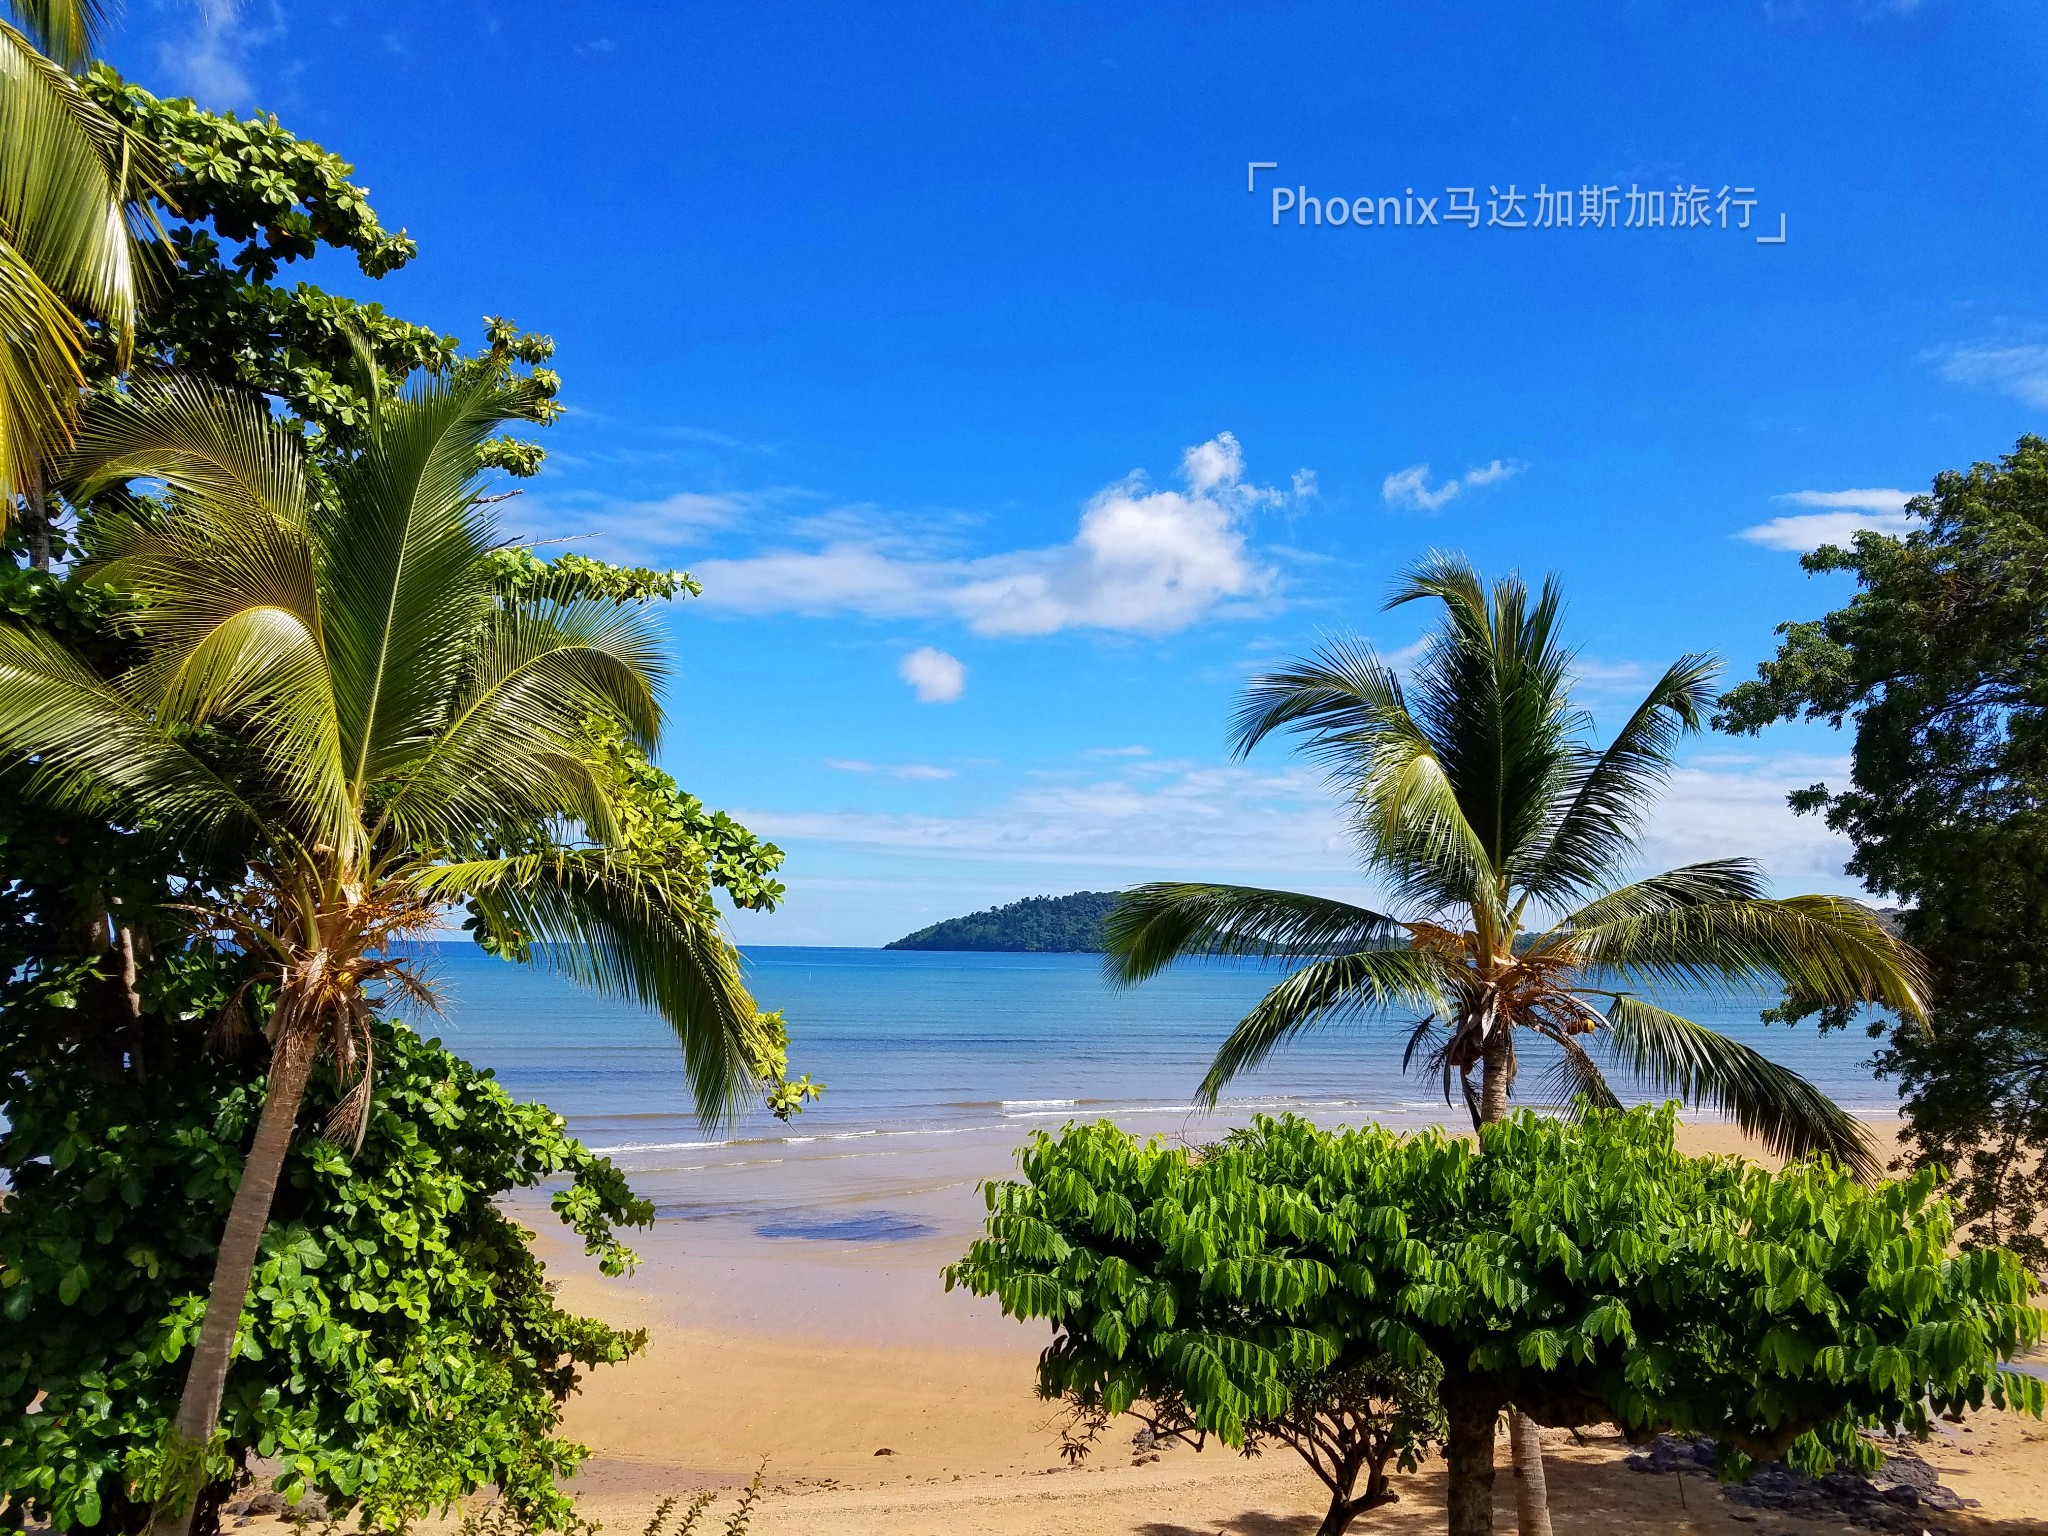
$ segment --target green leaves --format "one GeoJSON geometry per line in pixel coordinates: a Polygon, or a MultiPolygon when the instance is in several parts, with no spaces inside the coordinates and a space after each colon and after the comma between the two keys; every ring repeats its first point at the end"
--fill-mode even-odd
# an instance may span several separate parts
{"type": "Polygon", "coordinates": [[[617,566],[569,551],[545,561],[523,546],[494,549],[485,558],[485,568],[493,587],[503,595],[517,599],[545,598],[560,601],[593,599],[616,604],[699,596],[703,588],[683,571],[617,566]]]}
{"type": "Polygon", "coordinates": [[[1915,1025],[1924,1020],[1927,1002],[1924,967],[1916,954],[1901,947],[1871,910],[1849,898],[1817,895],[1787,898],[1681,899],[1641,904],[1626,913],[1599,902],[1562,923],[1557,941],[1579,964],[1654,983],[1777,982],[1800,998],[1852,1005],[1867,1002],[1888,1008],[1915,1025]]]}
{"type": "Polygon", "coordinates": [[[783,897],[784,887],[774,877],[784,858],[782,850],[759,839],[722,812],[708,812],[697,798],[681,791],[673,778],[653,765],[621,725],[599,714],[586,719],[584,756],[598,771],[615,819],[609,842],[618,855],[648,870],[661,870],[722,889],[737,908],[771,912],[783,897]]]}
{"type": "Polygon", "coordinates": [[[650,870],[600,847],[553,847],[544,852],[429,866],[412,876],[422,900],[451,902],[465,896],[494,933],[519,933],[532,944],[531,960],[602,992],[633,999],[658,1011],[678,1036],[699,1115],[709,1125],[734,1115],[756,1083],[764,1045],[764,1024],[742,977],[738,952],[719,929],[706,895],[691,889],[682,901],[663,872],[650,870]]]}
{"type": "Polygon", "coordinates": [[[1198,1101],[1212,1105],[1230,1079],[1254,1067],[1284,1041],[1303,1030],[1386,1011],[1398,1005],[1427,1010],[1438,1005],[1443,996],[1447,968],[1436,955],[1413,949],[1371,949],[1311,962],[1278,983],[1230,1033],[1197,1091],[1198,1101]]]}
{"type": "MultiPolygon", "coordinates": [[[[13,28],[0,22],[0,337],[0,521],[10,513],[15,495],[39,491],[44,466],[66,448],[89,340],[82,319],[103,321],[124,364],[131,346],[144,280],[132,214],[160,171],[155,155],[80,90],[78,82],[13,28]]],[[[75,63],[86,44],[80,8],[41,0],[28,8],[32,32],[58,49],[61,63],[75,63]]]]}
{"type": "Polygon", "coordinates": [[[1799,1076],[1738,1042],[1631,996],[1612,1001],[1599,1037],[1617,1059],[1643,1081],[1656,1088],[1681,1094],[1688,1103],[1707,1105],[1733,1115],[1741,1126],[1782,1156],[1795,1157],[1820,1150],[1867,1175],[1876,1173],[1877,1161],[1866,1132],[1858,1122],[1799,1076]]]}
{"type": "MultiPolygon", "coordinates": [[[[1051,1318],[1062,1331],[1041,1362],[1041,1390],[1097,1406],[1165,1396],[1184,1406],[1194,1425],[1237,1445],[1289,1414],[1295,1383],[1333,1367],[1342,1353],[1346,1319],[1363,1322],[1362,1298],[1397,1285],[1404,1265],[1429,1259],[1405,1238],[1406,1216],[1391,1202],[1345,1200],[1365,1229],[1292,1183],[1268,1183],[1259,1171],[1276,1156],[1317,1163],[1322,1179],[1385,1155],[1400,1145],[1374,1132],[1334,1143],[1296,1121],[1267,1121],[1240,1139],[1198,1155],[1155,1144],[1140,1146],[1109,1125],[1071,1127],[1058,1139],[1039,1136],[1019,1155],[1028,1182],[990,1186],[988,1235],[946,1272],[946,1284],[997,1297],[1012,1315],[1051,1318]],[[1334,1262],[1338,1250],[1371,1256],[1334,1262]]],[[[1451,1144],[1430,1142],[1427,1156],[1441,1160],[1451,1144]]]]}
{"type": "MultiPolygon", "coordinates": [[[[312,1489],[395,1525],[491,1482],[545,1519],[567,1512],[553,1485],[583,1454],[554,1432],[561,1400],[586,1369],[630,1355],[638,1338],[557,1310],[523,1233],[493,1203],[506,1192],[559,1183],[552,1205],[608,1274],[631,1266],[618,1229],[652,1217],[613,1166],[564,1136],[560,1118],[541,1106],[516,1104],[487,1076],[399,1027],[378,1026],[381,1077],[363,1150],[352,1157],[309,1134],[298,1139],[264,1244],[223,1409],[226,1453],[278,1456],[287,1490],[312,1489]]],[[[10,1347],[0,1362],[0,1483],[64,1529],[136,1518],[129,1478],[148,1478],[197,1333],[216,1239],[239,1165],[239,1127],[262,1090],[213,1060],[137,1086],[99,1082],[82,1067],[0,1054],[0,1083],[11,1120],[0,1150],[10,1200],[0,1208],[0,1304],[10,1347]]],[[[323,1082],[306,1114],[315,1123],[334,1091],[323,1082]]]]}
{"type": "MultiPolygon", "coordinates": [[[[1896,1029],[1878,1058],[1900,1084],[1916,1161],[1954,1168],[1965,1226],[2048,1268],[2048,967],[2041,962],[2048,919],[2048,562],[2048,441],[2030,433],[1996,460],[1937,475],[1904,537],[1859,532],[1847,547],[1825,546],[1801,560],[1808,572],[1852,575],[1855,595],[1819,620],[1781,625],[1778,653],[1722,699],[1717,726],[1741,734],[1797,717],[1855,729],[1850,781],[1814,785],[1788,797],[1795,810],[1821,815],[1851,842],[1850,874],[1898,901],[1903,933],[1929,957],[1934,1030],[1896,1029]]],[[[1819,1015],[1822,1029],[1847,1024],[1847,1014],[1789,988],[1783,1018],[1819,1015]]]]}
{"type": "MultiPolygon", "coordinates": [[[[422,380],[381,408],[358,453],[321,467],[257,398],[183,378],[140,383],[95,404],[72,466],[81,497],[144,475],[168,486],[168,508],[145,502],[96,522],[93,572],[135,599],[138,661],[108,679],[52,637],[0,623],[0,755],[35,766],[27,783],[43,803],[159,826],[186,845],[239,847],[247,868],[211,892],[181,891],[180,904],[273,965],[322,950],[358,981],[389,939],[433,925],[437,908],[464,901],[492,944],[657,1008],[677,1032],[700,1111],[715,1124],[758,1085],[778,1114],[794,1114],[817,1085],[788,1081],[781,1023],[755,1008],[710,896],[718,886],[748,907],[773,906],[780,852],[683,794],[647,760],[659,727],[660,646],[637,606],[587,594],[590,562],[552,581],[507,585],[478,488],[479,444],[524,395],[504,371],[528,340],[504,330],[500,363],[422,380]]],[[[307,1026],[347,1054],[348,982],[307,1026]]]]}
{"type": "Polygon", "coordinates": [[[1739,1162],[1679,1155],[1670,1111],[1591,1114],[1578,1125],[1521,1115],[1483,1130],[1483,1154],[1434,1132],[1409,1138],[1266,1119],[1199,1153],[1135,1141],[1104,1123],[1037,1138],[1020,1156],[1024,1179],[989,1187],[989,1231],[947,1275],[948,1284],[999,1297],[1014,1315],[1051,1319],[1058,1331],[1040,1362],[1040,1391],[1095,1408],[1134,1397],[1180,1404],[1193,1423],[1235,1444],[1290,1410],[1301,1361],[1318,1370],[1365,1353],[1441,1369],[1447,1382],[1476,1379],[1547,1423],[1612,1418],[1639,1432],[1665,1427],[1714,1434],[1740,1454],[1802,1456],[1819,1469],[1853,1450],[1859,1427],[1926,1428],[1927,1404],[2040,1399],[1998,1367],[2044,1333],[2030,1278],[2007,1252],[1949,1253],[1950,1213],[1924,1179],[1864,1186],[1828,1160],[1796,1162],[1775,1175],[1739,1162]],[[1106,1238],[1088,1212],[1117,1197],[1137,1214],[1131,1235],[1106,1238]]]}
{"type": "Polygon", "coordinates": [[[1105,967],[1110,980],[1127,985],[1148,978],[1180,957],[1221,955],[1281,958],[1336,954],[1367,947],[1381,947],[1404,936],[1399,924],[1381,914],[1326,898],[1273,890],[1192,883],[1160,883],[1140,886],[1123,894],[1104,921],[1105,967]]]}

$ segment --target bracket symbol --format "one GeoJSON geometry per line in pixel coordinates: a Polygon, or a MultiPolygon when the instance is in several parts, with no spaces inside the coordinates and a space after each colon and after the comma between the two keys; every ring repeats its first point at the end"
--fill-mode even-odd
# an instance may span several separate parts
{"type": "Polygon", "coordinates": [[[1278,162],[1264,162],[1254,161],[1247,164],[1247,193],[1255,192],[1255,173],[1260,170],[1270,170],[1278,168],[1278,162]]]}
{"type": "Polygon", "coordinates": [[[1756,236],[1756,243],[1763,244],[1782,244],[1787,243],[1786,221],[1786,214],[1781,211],[1779,231],[1775,236],[1756,236]]]}

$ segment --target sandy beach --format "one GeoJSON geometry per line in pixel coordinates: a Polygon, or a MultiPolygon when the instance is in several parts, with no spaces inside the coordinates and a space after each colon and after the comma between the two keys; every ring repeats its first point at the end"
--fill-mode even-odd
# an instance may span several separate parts
{"type": "MultiPolygon", "coordinates": [[[[763,1237],[735,1223],[663,1221],[639,1239],[644,1263],[629,1280],[603,1281],[557,1240],[552,1220],[533,1219],[569,1306],[650,1331],[649,1350],[633,1362],[593,1374],[567,1411],[566,1431],[594,1451],[576,1485],[585,1512],[615,1530],[638,1529],[662,1494],[738,1488],[765,1462],[767,1491],[752,1529],[773,1536],[996,1534],[1003,1536],[1275,1536],[1313,1533],[1326,1500],[1312,1475],[1284,1450],[1250,1461],[1222,1449],[1134,1455],[1129,1425],[1113,1430],[1078,1468],[1061,1460],[1055,1409],[1031,1390],[1041,1330],[1001,1318],[990,1303],[943,1291],[937,1271],[960,1252],[978,1217],[977,1180],[1006,1172],[1008,1159],[984,1148],[958,1148],[918,1163],[902,1196],[921,1216],[883,1241],[763,1237]]],[[[1708,1482],[1629,1471],[1618,1437],[1552,1432],[1551,1495],[1559,1531],[1815,1531],[1825,1525],[1731,1504],[1708,1482]]],[[[1945,1484],[1983,1506],[1973,1514],[1930,1517],[1930,1523],[1959,1532],[2048,1533],[2048,1426],[1986,1413],[1923,1449],[1945,1484]]],[[[1441,1463],[1400,1483],[1402,1502],[1353,1526],[1401,1533],[1441,1530],[1441,1463]]],[[[1734,1129],[1708,1121],[1683,1130],[1691,1150],[1742,1150],[1734,1129]]],[[[1512,1495],[1503,1455],[1499,1529],[1514,1529],[1512,1495]]],[[[872,1205],[873,1189],[847,1199],[872,1205]]]]}

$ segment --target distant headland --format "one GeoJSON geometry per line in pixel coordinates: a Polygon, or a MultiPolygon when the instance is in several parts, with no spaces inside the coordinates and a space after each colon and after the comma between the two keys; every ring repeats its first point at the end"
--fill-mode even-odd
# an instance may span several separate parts
{"type": "Polygon", "coordinates": [[[1079,892],[1062,896],[1033,896],[1010,904],[935,923],[882,947],[895,950],[1101,953],[1103,946],[1101,924],[1118,897],[1116,892],[1079,892]]]}

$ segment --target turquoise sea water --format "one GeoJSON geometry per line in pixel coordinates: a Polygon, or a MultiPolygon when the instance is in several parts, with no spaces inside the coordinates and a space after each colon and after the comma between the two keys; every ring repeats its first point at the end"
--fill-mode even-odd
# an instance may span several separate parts
{"type": "MultiPolygon", "coordinates": [[[[759,1113],[719,1138],[708,1137],[691,1113],[673,1041],[659,1020],[639,1009],[594,996],[560,978],[495,961],[465,943],[431,947],[445,1012],[420,1024],[496,1074],[514,1094],[554,1105],[592,1147],[612,1150],[630,1163],[723,1141],[757,1144],[1016,1129],[1108,1115],[1124,1123],[1181,1131],[1208,1060],[1231,1027],[1281,972],[1245,962],[1185,966],[1134,989],[1105,986],[1098,956],[919,952],[815,948],[753,948],[745,952],[750,982],[762,1006],[784,1010],[792,1038],[792,1067],[827,1084],[825,1097],[788,1128],[759,1113]]],[[[1440,1086],[1400,1070],[1406,1029],[1394,1022],[1329,1028],[1283,1047],[1262,1070],[1234,1084],[1210,1124],[1238,1123],[1257,1110],[1286,1110],[1329,1119],[1434,1119],[1445,1115],[1440,1086]]],[[[1848,1108],[1875,1115],[1895,1112],[1895,1094],[1866,1067],[1872,1044],[1857,1032],[1821,1038],[1810,1028],[1765,1027],[1756,1017],[1769,998],[1700,992],[1659,999],[1801,1071],[1848,1108]]],[[[1547,1050],[1539,1043],[1522,1066],[1523,1094],[1539,1096],[1547,1050]]]]}
{"type": "MultiPolygon", "coordinates": [[[[672,1036],[646,1011],[597,997],[558,977],[493,960],[466,943],[430,949],[445,1012],[418,1025],[495,1073],[516,1096],[550,1103],[588,1145],[613,1157],[658,1213],[654,1230],[634,1239],[650,1262],[640,1282],[670,1301],[715,1294],[748,1325],[842,1332],[856,1316],[862,1328],[919,1337],[967,1318],[997,1343],[1014,1332],[938,1298],[935,1275],[981,1224],[980,1181],[1006,1175],[1029,1133],[1100,1117],[1167,1140],[1208,1141],[1260,1111],[1294,1111],[1325,1124],[1464,1125],[1464,1110],[1445,1107],[1439,1085],[1401,1072],[1402,1022],[1328,1029],[1284,1046],[1264,1069],[1233,1084],[1215,1113],[1196,1112],[1190,1100],[1218,1044],[1281,971],[1248,963],[1189,965],[1128,991],[1105,986],[1098,957],[755,947],[744,956],[761,1006],[784,1010],[792,1036],[792,1067],[828,1085],[824,1098],[787,1126],[759,1111],[717,1134],[696,1123],[672,1036]]],[[[1761,1025],[1756,1014],[1770,999],[1721,993],[1662,999],[1805,1073],[1840,1102],[1867,1115],[1895,1114],[1895,1095],[1868,1072],[1869,1040],[1761,1025]]],[[[1521,1072],[1524,1102],[1541,1098],[1543,1056],[1532,1051],[1521,1072]]],[[[514,1200],[538,1230],[553,1229],[537,1194],[514,1200]]]]}

